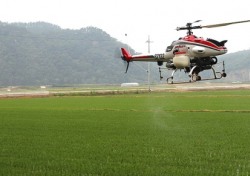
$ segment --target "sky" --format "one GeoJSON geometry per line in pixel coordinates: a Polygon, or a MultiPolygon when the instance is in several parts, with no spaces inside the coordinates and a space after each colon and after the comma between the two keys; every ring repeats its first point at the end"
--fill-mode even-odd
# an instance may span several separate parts
{"type": "MultiPolygon", "coordinates": [[[[223,0],[188,0],[136,0],[128,0],[124,1],[118,0],[0,0],[0,21],[5,22],[33,22],[42,21],[51,23],[59,26],[65,29],[80,29],[88,26],[92,26],[100,28],[118,40],[129,45],[138,52],[146,53],[148,50],[147,40],[149,35],[152,42],[150,46],[151,53],[160,53],[164,52],[167,46],[175,40],[186,35],[186,31],[175,31],[176,27],[184,26],[189,22],[193,22],[197,20],[203,20],[196,25],[207,25],[228,22],[250,20],[250,9],[247,0],[221,1],[223,0]]],[[[227,47],[230,53],[246,49],[250,49],[250,21],[249,23],[239,24],[224,27],[209,29],[199,29],[193,31],[196,36],[205,38],[212,38],[219,41],[224,40],[228,40],[227,47]]]]}

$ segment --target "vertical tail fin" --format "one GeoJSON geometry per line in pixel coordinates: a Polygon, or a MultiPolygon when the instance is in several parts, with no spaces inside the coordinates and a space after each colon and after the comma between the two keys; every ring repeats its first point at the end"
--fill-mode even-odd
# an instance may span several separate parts
{"type": "Polygon", "coordinates": [[[129,62],[132,58],[132,56],[125,48],[121,48],[121,54],[122,54],[121,58],[125,61],[129,62]]]}

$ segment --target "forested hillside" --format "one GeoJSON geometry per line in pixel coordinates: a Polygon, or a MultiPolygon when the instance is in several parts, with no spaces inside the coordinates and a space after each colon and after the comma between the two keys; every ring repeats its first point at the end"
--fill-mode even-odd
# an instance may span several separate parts
{"type": "MultiPolygon", "coordinates": [[[[118,84],[124,82],[136,82],[143,83],[147,82],[147,63],[132,63],[127,74],[124,74],[125,70],[125,65],[120,58],[114,56],[115,51],[119,48],[126,46],[102,30],[94,27],[89,27],[76,30],[62,29],[58,26],[51,24],[42,22],[32,23],[15,23],[9,24],[0,22],[0,86],[33,85],[60,85],[83,84],[118,84]]],[[[223,80],[227,81],[250,81],[250,50],[219,56],[219,60],[226,60],[226,70],[229,77],[223,80]]],[[[156,63],[152,63],[151,74],[151,80],[154,82],[160,82],[159,77],[158,68],[156,63]]]]}
{"type": "MultiPolygon", "coordinates": [[[[0,86],[17,85],[58,85],[81,84],[109,84],[136,81],[144,82],[147,80],[146,75],[146,71],[138,67],[129,70],[128,74],[124,74],[125,70],[123,61],[119,58],[115,58],[114,54],[117,49],[125,45],[113,38],[108,34],[100,29],[93,27],[89,27],[76,30],[62,29],[58,26],[42,22],[30,23],[26,24],[22,23],[9,24],[5,23],[0,23],[0,86]]],[[[134,66],[131,63],[131,68],[134,66]]]]}

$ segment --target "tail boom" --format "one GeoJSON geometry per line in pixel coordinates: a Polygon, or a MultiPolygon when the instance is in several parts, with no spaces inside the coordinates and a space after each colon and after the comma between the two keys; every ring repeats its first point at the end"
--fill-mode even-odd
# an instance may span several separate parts
{"type": "MultiPolygon", "coordinates": [[[[160,59],[159,58],[159,57],[156,57],[156,55],[131,55],[125,48],[121,48],[121,50],[122,56],[121,56],[123,60],[128,62],[135,61],[149,61],[156,62],[160,59]]],[[[161,59],[165,59],[164,58],[160,58],[161,59]]]]}

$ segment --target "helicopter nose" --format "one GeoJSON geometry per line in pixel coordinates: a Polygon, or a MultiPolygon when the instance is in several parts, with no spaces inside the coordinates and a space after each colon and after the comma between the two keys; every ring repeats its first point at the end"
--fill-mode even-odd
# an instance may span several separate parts
{"type": "Polygon", "coordinates": [[[228,51],[226,47],[221,47],[218,52],[218,55],[222,55],[227,53],[227,51],[228,51]]]}
{"type": "Polygon", "coordinates": [[[224,53],[228,53],[226,52],[228,51],[226,47],[223,47],[223,48],[224,53]]]}

